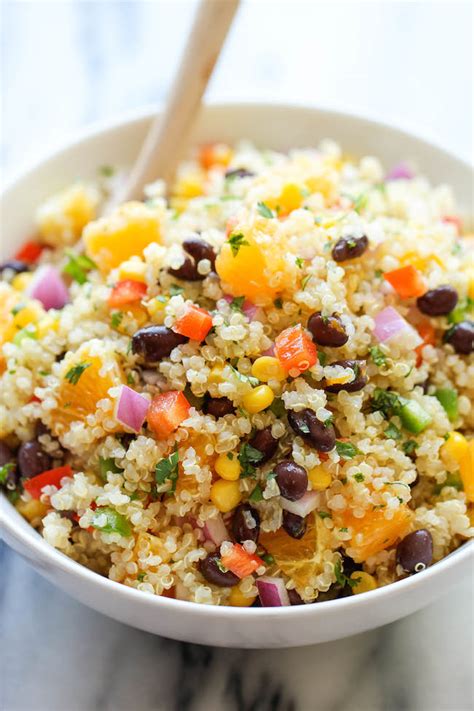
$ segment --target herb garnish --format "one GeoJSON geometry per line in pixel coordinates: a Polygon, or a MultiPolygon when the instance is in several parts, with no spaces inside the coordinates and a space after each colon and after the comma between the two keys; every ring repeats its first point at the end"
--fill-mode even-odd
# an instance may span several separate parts
{"type": "Polygon", "coordinates": [[[405,454],[408,455],[412,454],[416,449],[418,447],[418,443],[414,440],[409,440],[405,441],[402,445],[402,448],[405,454]]]}
{"type": "Polygon", "coordinates": [[[245,300],[245,296],[240,296],[238,297],[234,297],[230,303],[230,308],[234,311],[242,311],[242,307],[245,300]]]}
{"type": "Polygon", "coordinates": [[[393,415],[398,413],[401,407],[406,404],[407,400],[394,391],[385,390],[378,388],[376,388],[373,396],[370,402],[371,410],[374,411],[381,411],[386,419],[387,419],[393,415]]]}
{"type": "Polygon", "coordinates": [[[385,438],[386,437],[390,439],[397,440],[401,438],[402,434],[400,430],[392,421],[384,431],[385,438]]]}
{"type": "Polygon", "coordinates": [[[277,309],[281,309],[283,304],[282,299],[279,297],[275,299],[273,303],[274,305],[277,309]]]}
{"type": "Polygon", "coordinates": [[[334,565],[334,572],[336,579],[337,583],[343,587],[346,585],[353,587],[361,580],[358,578],[352,579],[346,576],[343,572],[342,564],[339,559],[334,565]]]}
{"type": "Polygon", "coordinates": [[[301,269],[304,265],[304,261],[302,258],[298,257],[296,257],[295,260],[296,266],[301,269]]]}
{"type": "Polygon", "coordinates": [[[66,254],[69,260],[63,269],[63,273],[67,273],[70,277],[81,285],[87,282],[87,272],[97,268],[96,263],[84,254],[78,254],[66,249],[66,254]]]}
{"type": "Polygon", "coordinates": [[[329,512],[323,511],[319,511],[318,514],[321,519],[332,518],[332,514],[329,512]]]}
{"type": "Polygon", "coordinates": [[[378,346],[374,346],[369,349],[370,355],[373,361],[378,367],[382,366],[386,364],[387,360],[386,356],[378,346]]]}
{"type": "Polygon", "coordinates": [[[169,288],[169,292],[171,296],[174,296],[182,294],[184,292],[184,288],[179,286],[175,284],[171,284],[169,288]]]}
{"type": "Polygon", "coordinates": [[[327,354],[322,352],[323,351],[318,350],[317,354],[318,358],[319,364],[324,367],[326,365],[327,359],[327,354]]]}
{"type": "Polygon", "coordinates": [[[69,381],[72,385],[76,385],[81,377],[83,373],[86,369],[92,365],[91,363],[81,362],[71,368],[68,371],[65,376],[65,379],[69,381]]]}
{"type": "Polygon", "coordinates": [[[111,324],[113,328],[118,328],[120,325],[125,314],[121,311],[116,311],[112,313],[111,320],[111,324]]]}
{"type": "Polygon", "coordinates": [[[4,484],[6,481],[11,471],[15,469],[15,464],[12,462],[8,462],[0,468],[0,484],[4,484]]]}
{"type": "Polygon", "coordinates": [[[365,478],[362,472],[356,472],[353,477],[355,481],[359,482],[359,483],[363,482],[365,478]]]}
{"type": "Polygon", "coordinates": [[[249,501],[256,502],[262,501],[263,497],[262,490],[259,484],[257,484],[253,490],[249,497],[249,501]]]}
{"type": "Polygon", "coordinates": [[[107,473],[110,472],[115,473],[119,473],[123,472],[123,469],[117,466],[113,458],[104,458],[99,455],[99,473],[101,478],[105,481],[107,480],[107,473]]]}
{"type": "Polygon", "coordinates": [[[160,485],[164,484],[167,480],[171,482],[171,486],[169,493],[175,492],[176,488],[176,484],[178,477],[178,468],[179,456],[177,448],[176,448],[169,457],[163,459],[155,465],[155,481],[160,485]]]}
{"type": "Polygon", "coordinates": [[[242,478],[253,477],[255,474],[257,464],[263,459],[264,455],[262,452],[253,447],[249,443],[244,443],[241,447],[238,456],[242,469],[240,476],[242,478]]]}
{"type": "Polygon", "coordinates": [[[259,383],[258,379],[252,376],[250,376],[243,374],[239,371],[233,366],[229,364],[232,370],[236,376],[241,382],[248,383],[254,387],[256,387],[259,383]]]}
{"type": "Polygon", "coordinates": [[[345,442],[338,440],[336,442],[336,450],[340,457],[344,459],[351,459],[357,455],[357,454],[361,454],[360,450],[351,442],[345,442]]]}
{"type": "Polygon", "coordinates": [[[239,251],[242,246],[250,246],[249,242],[245,238],[245,236],[241,233],[234,233],[236,234],[231,234],[228,240],[228,244],[230,245],[233,256],[236,257],[239,251]]]}
{"type": "Polygon", "coordinates": [[[309,281],[312,277],[311,273],[302,279],[301,284],[301,289],[304,291],[309,281]]]}
{"type": "Polygon", "coordinates": [[[258,202],[257,205],[257,210],[262,217],[269,219],[274,217],[275,216],[273,210],[272,210],[263,202],[258,202]]]}

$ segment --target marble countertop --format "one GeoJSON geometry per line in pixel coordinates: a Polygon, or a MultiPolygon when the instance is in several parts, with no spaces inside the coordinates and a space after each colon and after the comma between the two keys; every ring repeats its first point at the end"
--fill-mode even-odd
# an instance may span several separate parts
{"type": "MultiPolygon", "coordinates": [[[[472,663],[474,658],[473,575],[448,596],[403,621],[344,640],[302,649],[249,651],[216,649],[171,641],[129,628],[82,606],[42,579],[18,556],[4,546],[0,549],[1,595],[0,708],[7,711],[273,711],[469,711],[473,706],[472,663]]],[[[470,58],[472,38],[472,5],[468,2],[407,3],[403,2],[313,2],[309,0],[250,0],[244,5],[208,92],[213,99],[298,101],[352,111],[397,123],[434,139],[465,158],[472,155],[472,105],[466,99],[466,86],[473,85],[470,58]]],[[[31,2],[5,1],[2,8],[3,107],[0,140],[2,170],[7,176],[87,124],[164,98],[195,4],[195,0],[31,2]]]]}

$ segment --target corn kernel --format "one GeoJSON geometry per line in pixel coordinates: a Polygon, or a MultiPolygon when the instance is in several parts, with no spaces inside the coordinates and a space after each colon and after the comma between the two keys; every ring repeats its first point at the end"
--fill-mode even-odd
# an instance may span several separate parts
{"type": "Polygon", "coordinates": [[[232,510],[240,503],[242,496],[240,490],[238,481],[227,481],[223,479],[219,479],[211,486],[210,497],[212,502],[221,513],[226,513],[232,510]]]}
{"type": "Polygon", "coordinates": [[[57,331],[59,327],[59,320],[48,314],[41,318],[37,325],[37,335],[38,339],[42,339],[49,331],[57,331]]]}
{"type": "Polygon", "coordinates": [[[146,282],[146,271],[147,267],[145,263],[137,257],[132,257],[132,258],[123,262],[118,268],[118,275],[120,280],[124,280],[128,279],[141,282],[146,282]]]}
{"type": "Polygon", "coordinates": [[[48,510],[48,506],[42,502],[38,499],[32,499],[29,501],[25,502],[21,500],[17,502],[16,507],[20,514],[25,518],[31,523],[36,519],[40,519],[44,517],[48,510]]]}
{"type": "Polygon", "coordinates": [[[231,453],[220,454],[217,459],[214,466],[216,473],[223,479],[229,481],[235,481],[239,479],[241,471],[241,466],[237,456],[231,453]]]}
{"type": "Polygon", "coordinates": [[[161,295],[160,295],[146,302],[145,306],[153,322],[157,324],[163,324],[165,316],[165,307],[167,303],[168,299],[161,295]]]}
{"type": "Polygon", "coordinates": [[[180,178],[179,178],[174,187],[173,192],[174,195],[182,198],[191,198],[199,196],[203,194],[203,182],[201,176],[198,174],[188,174],[180,178]]]}
{"type": "Polygon", "coordinates": [[[253,364],[251,369],[252,375],[262,382],[265,383],[273,379],[279,381],[285,380],[287,377],[287,373],[281,365],[279,360],[277,358],[269,356],[262,356],[257,358],[253,364]]]}
{"type": "Polygon", "coordinates": [[[467,449],[459,463],[460,467],[460,473],[463,484],[463,488],[466,496],[466,500],[471,503],[474,502],[474,440],[470,440],[468,443],[467,449]]]}
{"type": "Polygon", "coordinates": [[[19,291],[25,291],[31,283],[34,275],[30,272],[22,272],[24,273],[17,274],[12,280],[11,284],[13,288],[19,291]]]}
{"type": "Polygon", "coordinates": [[[320,466],[312,468],[308,473],[308,478],[312,485],[312,489],[316,491],[322,491],[326,489],[330,486],[332,479],[331,474],[320,466]]]}
{"type": "Polygon", "coordinates": [[[251,392],[244,396],[242,402],[243,406],[248,413],[253,414],[260,412],[264,410],[271,405],[274,399],[274,394],[271,388],[267,385],[261,385],[254,388],[251,392]]]}
{"type": "Polygon", "coordinates": [[[238,586],[234,586],[236,587],[231,588],[229,597],[228,602],[230,606],[245,607],[251,606],[257,597],[255,596],[248,597],[243,594],[238,586]]]}
{"type": "Polygon", "coordinates": [[[35,301],[31,301],[23,306],[18,305],[18,311],[14,314],[13,324],[18,331],[31,323],[37,323],[40,318],[45,315],[45,311],[39,302],[35,301]]]}
{"type": "Polygon", "coordinates": [[[303,200],[303,196],[299,187],[295,184],[289,184],[285,185],[278,200],[281,210],[281,214],[287,214],[300,207],[303,200]]]}
{"type": "Polygon", "coordinates": [[[352,594],[358,594],[368,592],[374,590],[378,587],[375,578],[371,575],[363,571],[354,571],[350,577],[351,580],[355,583],[352,587],[352,594]]]}
{"type": "Polygon", "coordinates": [[[440,451],[442,459],[448,463],[453,461],[459,464],[466,454],[468,450],[468,443],[465,437],[459,432],[455,431],[451,431],[446,441],[442,446],[440,451]]]}

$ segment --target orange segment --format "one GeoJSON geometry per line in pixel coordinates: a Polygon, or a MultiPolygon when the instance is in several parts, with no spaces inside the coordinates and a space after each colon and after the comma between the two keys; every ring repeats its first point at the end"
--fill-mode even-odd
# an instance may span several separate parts
{"type": "Polygon", "coordinates": [[[98,342],[92,341],[79,348],[75,353],[67,354],[62,365],[58,390],[56,393],[57,407],[50,413],[52,430],[55,435],[62,435],[74,421],[83,421],[89,415],[96,414],[98,401],[108,397],[109,388],[123,383],[124,379],[115,355],[111,350],[104,354],[99,355],[98,342]],[[106,364],[107,369],[103,370],[106,364]]]}
{"type": "Polygon", "coordinates": [[[367,513],[362,519],[355,518],[350,511],[338,515],[334,514],[333,518],[336,526],[349,528],[352,533],[352,538],[346,542],[346,547],[351,549],[351,556],[357,562],[361,562],[381,551],[391,547],[400,539],[404,537],[408,532],[412,518],[412,514],[407,507],[402,505],[395,512],[393,518],[389,520],[385,518],[385,509],[376,509],[367,513]],[[359,543],[356,539],[357,534],[363,535],[363,540],[359,543]]]}
{"type": "Polygon", "coordinates": [[[323,558],[323,553],[330,544],[331,534],[325,526],[322,520],[314,514],[308,516],[308,526],[306,532],[300,540],[290,537],[281,527],[278,531],[271,533],[261,532],[259,541],[274,558],[279,569],[286,575],[293,580],[299,589],[314,584],[313,578],[322,572],[324,563],[323,558]]]}
{"type": "Polygon", "coordinates": [[[99,219],[87,225],[83,235],[87,254],[98,266],[103,273],[108,272],[133,256],[140,256],[149,244],[155,242],[161,242],[160,229],[160,222],[161,212],[157,207],[138,202],[128,202],[117,208],[111,215],[99,219]]]}

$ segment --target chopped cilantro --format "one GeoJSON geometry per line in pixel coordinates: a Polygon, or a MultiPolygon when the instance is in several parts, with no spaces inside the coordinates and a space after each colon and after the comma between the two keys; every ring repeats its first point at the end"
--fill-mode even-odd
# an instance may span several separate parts
{"type": "Polygon", "coordinates": [[[402,448],[405,454],[408,455],[412,454],[416,449],[418,447],[418,443],[414,440],[407,440],[402,444],[402,448]]]}
{"type": "Polygon", "coordinates": [[[258,385],[259,383],[258,379],[252,376],[250,376],[243,374],[234,367],[235,366],[229,365],[236,376],[241,382],[248,383],[254,387],[258,385]]]}
{"type": "Polygon", "coordinates": [[[274,305],[277,309],[281,309],[283,304],[282,299],[279,297],[275,299],[273,303],[274,305]]]}
{"type": "Polygon", "coordinates": [[[68,258],[68,262],[63,269],[63,273],[68,274],[75,281],[82,285],[87,282],[87,272],[97,268],[96,263],[84,254],[78,254],[70,250],[66,250],[66,254],[68,258]]]}
{"type": "Polygon", "coordinates": [[[128,385],[132,385],[135,384],[135,380],[133,372],[129,372],[127,375],[127,383],[128,385]]]}
{"type": "Polygon", "coordinates": [[[112,166],[108,165],[104,165],[99,168],[99,174],[102,176],[106,177],[110,177],[114,175],[115,171],[115,170],[112,166]]]}
{"type": "Polygon", "coordinates": [[[296,257],[295,260],[296,266],[301,269],[304,265],[304,261],[302,258],[298,257],[296,257]]]}
{"type": "Polygon", "coordinates": [[[374,273],[375,277],[377,278],[381,278],[383,274],[383,270],[379,269],[376,269],[374,273]]]}
{"type": "Polygon", "coordinates": [[[360,195],[354,200],[353,207],[354,211],[355,211],[359,214],[367,206],[368,198],[367,194],[364,193],[360,195]]]}
{"type": "Polygon", "coordinates": [[[284,403],[281,398],[275,398],[272,403],[268,409],[278,418],[282,418],[286,411],[284,403]]]}
{"type": "Polygon", "coordinates": [[[321,519],[332,518],[332,514],[329,512],[323,511],[319,511],[318,514],[321,519]]]}
{"type": "Polygon", "coordinates": [[[249,497],[249,501],[256,502],[262,501],[263,497],[262,490],[259,484],[257,484],[253,490],[249,497]]]}
{"type": "Polygon", "coordinates": [[[241,296],[237,297],[234,297],[230,303],[230,308],[235,311],[242,311],[242,307],[244,303],[245,300],[245,296],[241,296]]]}
{"type": "Polygon", "coordinates": [[[111,320],[111,324],[113,328],[118,328],[120,325],[122,321],[124,314],[122,311],[116,311],[112,313],[111,320]]]}
{"type": "Polygon", "coordinates": [[[365,478],[362,472],[357,472],[353,477],[355,481],[359,482],[359,483],[363,482],[365,478]]]}
{"type": "Polygon", "coordinates": [[[275,561],[274,557],[270,554],[266,553],[261,556],[262,560],[269,566],[273,564],[275,561]]]}
{"type": "Polygon", "coordinates": [[[387,419],[398,412],[403,405],[406,404],[407,400],[394,391],[385,390],[378,388],[376,388],[370,403],[372,411],[380,411],[387,419]]]}
{"type": "Polygon", "coordinates": [[[336,579],[337,583],[343,587],[346,585],[352,587],[356,585],[359,579],[352,579],[348,577],[343,573],[343,569],[342,564],[339,559],[334,565],[334,572],[336,579]]]}
{"type": "Polygon", "coordinates": [[[459,302],[453,310],[448,314],[447,319],[448,323],[452,324],[456,324],[466,319],[467,315],[474,310],[474,300],[469,297],[467,297],[459,302]]]}
{"type": "Polygon", "coordinates": [[[356,446],[350,442],[344,442],[337,440],[336,443],[336,450],[340,457],[344,459],[351,459],[357,455],[357,454],[361,454],[360,450],[356,446]]]}
{"type": "Polygon", "coordinates": [[[182,294],[184,292],[184,288],[179,286],[175,284],[171,284],[169,288],[169,292],[171,296],[174,296],[182,294]]]}
{"type": "Polygon", "coordinates": [[[258,202],[257,205],[257,209],[260,215],[265,218],[269,219],[274,217],[275,216],[273,211],[263,202],[258,202]]]}
{"type": "Polygon", "coordinates": [[[123,472],[123,469],[117,466],[113,458],[104,458],[99,456],[99,473],[101,478],[105,481],[107,480],[107,476],[108,472],[119,473],[123,472]]]}
{"type": "Polygon", "coordinates": [[[347,527],[343,527],[338,530],[341,532],[346,533],[348,532],[348,528],[347,527]]]}
{"type": "Polygon", "coordinates": [[[233,256],[236,257],[239,251],[242,246],[250,246],[248,241],[247,241],[242,233],[234,233],[236,234],[231,234],[228,240],[228,244],[230,245],[233,256]]]}
{"type": "Polygon", "coordinates": [[[144,572],[139,572],[137,576],[137,581],[139,582],[143,582],[146,575],[146,573],[144,572]]]}
{"type": "Polygon", "coordinates": [[[177,447],[174,452],[168,457],[161,460],[156,464],[155,471],[155,481],[160,485],[164,484],[167,480],[171,482],[170,492],[174,492],[176,489],[176,484],[178,477],[178,468],[179,456],[177,447]]]}
{"type": "Polygon", "coordinates": [[[240,475],[241,478],[253,477],[255,475],[256,465],[264,458],[264,454],[259,450],[253,447],[249,443],[244,443],[241,447],[239,453],[238,458],[242,468],[242,471],[240,475]]]}
{"type": "Polygon", "coordinates": [[[323,351],[318,350],[318,353],[317,353],[319,364],[324,367],[326,365],[327,359],[327,354],[322,352],[323,351]]]}
{"type": "Polygon", "coordinates": [[[301,284],[301,289],[304,291],[308,283],[312,277],[311,273],[302,279],[301,284]]]}
{"type": "Polygon", "coordinates": [[[400,430],[395,424],[391,422],[385,430],[384,433],[385,437],[390,438],[388,439],[398,440],[401,438],[402,434],[400,430]]]}
{"type": "Polygon", "coordinates": [[[378,367],[382,366],[386,364],[387,360],[386,356],[378,346],[370,347],[370,355],[373,361],[378,367]]]}
{"type": "Polygon", "coordinates": [[[74,366],[66,373],[65,377],[72,385],[76,385],[81,377],[83,373],[86,369],[92,365],[91,363],[81,362],[74,366]]]}
{"type": "Polygon", "coordinates": [[[0,468],[0,484],[5,484],[6,481],[10,472],[15,469],[15,464],[12,462],[8,462],[0,468]]]}

